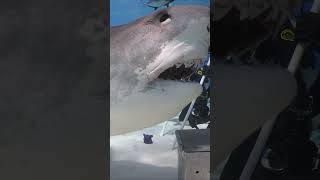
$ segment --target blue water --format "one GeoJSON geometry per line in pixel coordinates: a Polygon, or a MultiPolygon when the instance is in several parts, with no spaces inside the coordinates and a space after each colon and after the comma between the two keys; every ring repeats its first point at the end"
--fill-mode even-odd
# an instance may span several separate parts
{"type": "MultiPolygon", "coordinates": [[[[151,13],[155,10],[143,4],[148,1],[146,0],[110,0],[110,25],[113,26],[124,24],[125,24],[129,22],[151,13]]],[[[175,0],[171,5],[171,6],[182,5],[202,5],[207,6],[211,5],[209,0],[175,0]]]]}

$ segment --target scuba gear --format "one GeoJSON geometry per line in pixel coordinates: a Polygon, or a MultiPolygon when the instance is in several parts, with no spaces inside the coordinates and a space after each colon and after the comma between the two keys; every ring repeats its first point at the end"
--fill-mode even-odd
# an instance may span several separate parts
{"type": "MultiPolygon", "coordinates": [[[[210,96],[209,90],[210,86],[210,80],[208,77],[209,72],[210,68],[207,66],[201,66],[190,78],[191,81],[200,81],[203,75],[206,75],[206,77],[202,86],[203,86],[203,90],[201,94],[196,100],[192,111],[189,117],[188,122],[189,120],[189,125],[193,128],[199,129],[196,125],[206,123],[210,121],[209,117],[210,113],[210,110],[208,106],[208,99],[210,96]]],[[[183,109],[179,116],[179,121],[183,121],[188,111],[191,104],[190,102],[184,109],[183,109]]]]}
{"type": "MultiPolygon", "coordinates": [[[[295,75],[298,86],[298,93],[294,103],[284,111],[280,113],[276,121],[275,126],[269,139],[265,153],[260,162],[263,168],[266,170],[279,173],[279,172],[294,175],[307,175],[312,173],[317,157],[318,148],[313,141],[310,140],[310,136],[312,129],[312,125],[311,118],[319,113],[319,100],[313,97],[319,97],[319,82],[315,82],[310,90],[306,87],[306,83],[301,69],[313,66],[314,62],[315,62],[314,49],[309,47],[306,50],[300,67],[295,75]],[[317,87],[318,91],[312,90],[317,87]],[[314,109],[317,113],[313,113],[314,109]],[[317,107],[313,104],[318,104],[317,107]],[[312,103],[314,99],[316,102],[312,103]]],[[[279,63],[283,68],[287,68],[293,52],[296,46],[297,42],[309,42],[314,45],[320,44],[319,32],[320,30],[320,16],[315,14],[310,13],[302,16],[297,21],[297,28],[295,29],[289,21],[283,25],[275,38],[270,38],[262,43],[255,52],[255,57],[261,62],[266,63],[271,60],[275,63],[279,63]]]]}
{"type": "MultiPolygon", "coordinates": [[[[269,162],[269,169],[278,171],[283,170],[290,174],[302,174],[306,175],[311,171],[314,164],[314,159],[316,156],[317,148],[314,143],[315,142],[310,141],[311,125],[311,117],[310,119],[312,102],[308,97],[307,91],[304,84],[300,82],[298,85],[299,93],[296,102],[293,104],[278,116],[275,129],[277,130],[272,131],[272,136],[269,140],[268,145],[267,157],[265,157],[269,162]]],[[[267,47],[269,52],[265,52],[265,49],[260,49],[260,55],[265,58],[262,62],[267,62],[269,59],[278,60],[273,62],[277,63],[280,62],[283,67],[287,68],[291,59],[295,62],[294,60],[299,59],[300,61],[300,56],[295,55],[300,51],[295,51],[296,43],[295,38],[295,30],[289,29],[285,27],[281,30],[279,30],[278,39],[274,39],[270,38],[267,47]],[[291,55],[294,50],[294,56],[291,55]]],[[[240,179],[261,179],[259,178],[252,178],[252,173],[256,167],[256,162],[260,157],[261,148],[263,148],[268,137],[273,124],[267,124],[263,127],[255,146],[251,153],[240,177],[240,179]]],[[[219,46],[219,43],[214,45],[219,46]]],[[[260,163],[264,165],[267,163],[260,163]]],[[[319,94],[320,90],[316,93],[319,94]]],[[[256,50],[257,55],[259,55],[256,50]]]]}
{"type": "MultiPolygon", "coordinates": [[[[266,151],[260,162],[263,168],[269,171],[294,175],[307,175],[312,173],[317,157],[318,148],[313,141],[310,140],[310,136],[312,129],[312,117],[319,113],[319,111],[314,104],[319,104],[319,99],[314,99],[314,96],[319,98],[319,93],[320,91],[316,92],[313,90],[319,82],[315,82],[309,92],[302,74],[302,69],[313,65],[315,60],[314,55],[311,48],[308,48],[302,58],[301,67],[295,75],[298,86],[298,93],[295,102],[278,116],[275,126],[269,139],[266,151]]],[[[255,54],[261,57],[265,63],[267,59],[273,59],[275,63],[280,63],[283,67],[287,67],[293,50],[297,41],[308,41],[308,38],[312,38],[312,32],[302,35],[300,34],[307,30],[311,25],[306,26],[306,28],[302,27],[301,19],[299,19],[297,23],[297,28],[294,30],[292,26],[288,23],[283,27],[276,39],[270,40],[263,46],[260,47],[260,53],[255,54]],[[295,36],[295,41],[290,40],[290,36],[284,36],[288,32],[295,36]],[[268,48],[268,53],[263,52],[263,48],[268,48]],[[268,54],[268,57],[263,55],[268,54]]]]}
{"type": "Polygon", "coordinates": [[[281,39],[288,41],[294,41],[295,39],[295,33],[290,29],[283,29],[285,30],[281,31],[280,38],[281,36],[281,39]]]}
{"type": "Polygon", "coordinates": [[[310,141],[310,136],[312,129],[312,122],[311,122],[313,107],[313,97],[309,96],[303,76],[299,68],[294,78],[297,80],[297,95],[293,103],[278,115],[275,125],[269,138],[266,151],[260,162],[263,168],[273,172],[282,172],[294,175],[305,175],[311,172],[314,165],[314,159],[318,150],[314,142],[310,141]]]}
{"type": "Polygon", "coordinates": [[[274,172],[277,171],[284,171],[289,174],[298,175],[305,175],[311,172],[314,165],[314,160],[317,155],[318,149],[314,142],[310,140],[311,125],[310,116],[312,109],[312,97],[306,98],[297,98],[296,101],[285,110],[279,114],[275,125],[267,145],[268,148],[264,156],[261,160],[261,165],[266,169],[274,172]]]}
{"type": "Polygon", "coordinates": [[[256,50],[254,55],[257,60],[262,63],[270,63],[270,61],[276,64],[280,64],[282,67],[286,68],[288,65],[296,45],[296,42],[288,40],[281,38],[281,34],[286,34],[286,32],[291,31],[294,33],[295,31],[293,27],[289,21],[285,23],[284,23],[282,27],[279,29],[279,33],[274,37],[270,37],[261,43],[259,47],[256,50]]]}
{"type": "MultiPolygon", "coordinates": [[[[196,126],[199,124],[203,124],[206,123],[210,121],[209,117],[210,113],[210,110],[208,106],[207,107],[208,101],[208,91],[203,87],[204,90],[203,91],[201,95],[197,98],[192,112],[189,117],[188,122],[189,120],[189,125],[193,128],[200,129],[196,126]]],[[[179,121],[183,121],[186,114],[190,106],[190,104],[183,109],[179,116],[179,121]]]]}

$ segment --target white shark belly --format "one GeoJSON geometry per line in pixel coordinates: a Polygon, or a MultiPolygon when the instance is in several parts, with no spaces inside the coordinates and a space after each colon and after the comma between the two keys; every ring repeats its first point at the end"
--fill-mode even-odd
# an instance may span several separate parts
{"type": "Polygon", "coordinates": [[[177,115],[180,111],[194,99],[200,95],[202,91],[202,86],[198,83],[186,83],[174,81],[162,80],[157,80],[153,86],[154,87],[142,92],[138,92],[128,97],[120,103],[111,106],[110,111],[110,136],[117,135],[135,131],[145,128],[170,119],[177,115]]]}

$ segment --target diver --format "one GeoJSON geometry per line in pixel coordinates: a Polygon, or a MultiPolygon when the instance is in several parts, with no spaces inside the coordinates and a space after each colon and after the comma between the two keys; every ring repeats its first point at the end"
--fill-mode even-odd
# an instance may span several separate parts
{"type": "Polygon", "coordinates": [[[286,171],[292,174],[307,174],[312,173],[312,169],[320,167],[314,167],[318,154],[318,147],[310,138],[312,130],[312,124],[311,119],[320,113],[320,24],[320,15],[315,13],[305,12],[308,9],[304,6],[299,13],[296,19],[296,28],[293,27],[289,19],[281,28],[275,39],[269,39],[263,42],[259,48],[255,52],[255,57],[266,64],[271,60],[275,63],[278,63],[285,68],[287,67],[297,43],[305,44],[306,48],[301,64],[295,75],[298,85],[298,93],[294,102],[278,116],[277,121],[270,137],[265,154],[261,161],[262,166],[267,169],[273,171],[286,171]],[[308,77],[307,72],[313,72],[313,77],[308,77]]]}
{"type": "MultiPolygon", "coordinates": [[[[199,129],[197,125],[206,123],[210,121],[209,117],[210,115],[210,110],[208,106],[208,97],[209,99],[208,92],[208,88],[207,90],[204,86],[201,94],[196,100],[192,111],[191,112],[190,116],[188,117],[189,125],[193,128],[199,129]]],[[[191,103],[190,103],[183,109],[179,116],[179,121],[183,121],[189,109],[191,103]]]]}
{"type": "MultiPolygon", "coordinates": [[[[296,16],[296,28],[293,27],[289,18],[280,28],[279,32],[260,43],[256,43],[257,39],[260,39],[268,29],[264,30],[263,23],[259,23],[259,17],[252,20],[239,20],[239,12],[233,9],[220,21],[215,22],[216,28],[213,28],[214,54],[220,57],[226,57],[232,53],[238,55],[242,63],[248,65],[252,64],[246,60],[252,57],[260,63],[279,63],[283,68],[287,68],[297,43],[309,44],[306,49],[303,59],[299,68],[295,75],[298,85],[298,93],[296,98],[292,104],[282,112],[278,116],[265,150],[257,169],[261,171],[262,168],[269,172],[277,174],[280,173],[284,176],[289,174],[294,175],[309,175],[320,169],[315,162],[319,160],[318,147],[316,143],[310,140],[310,136],[312,131],[312,124],[311,119],[320,113],[320,14],[308,13],[311,1],[308,6],[305,2],[300,12],[296,16]],[[315,72],[312,78],[308,77],[310,73],[310,69],[315,72]],[[259,44],[257,48],[255,44],[259,44]]],[[[243,164],[247,160],[241,156],[248,156],[251,150],[248,146],[254,144],[258,133],[252,133],[257,135],[249,140],[251,144],[241,145],[232,152],[225,169],[232,169],[233,171],[229,176],[236,177],[235,170],[240,175],[242,168],[238,161],[243,158],[243,164]]],[[[225,179],[228,179],[227,174],[225,179]]]]}
{"type": "MultiPolygon", "coordinates": [[[[209,69],[210,67],[206,65],[208,60],[207,61],[206,60],[202,66],[203,67],[198,68],[196,72],[192,75],[191,74],[190,79],[191,81],[200,82],[203,76],[206,75],[206,77],[202,86],[203,90],[201,94],[196,100],[192,111],[188,118],[189,124],[192,128],[194,128],[199,129],[197,125],[206,123],[210,121],[209,117],[210,115],[210,109],[208,106],[208,101],[210,97],[210,83],[211,85],[210,77],[208,77],[209,73],[209,69]]],[[[191,104],[190,102],[184,109],[183,109],[179,116],[179,121],[183,121],[188,111],[191,104]]],[[[209,124],[208,127],[209,129],[209,124]]]]}

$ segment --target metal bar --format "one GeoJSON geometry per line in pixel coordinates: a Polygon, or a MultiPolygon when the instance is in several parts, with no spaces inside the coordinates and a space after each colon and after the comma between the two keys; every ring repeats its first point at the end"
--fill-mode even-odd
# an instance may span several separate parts
{"type": "Polygon", "coordinates": [[[165,122],[162,129],[160,133],[160,136],[164,136],[164,132],[168,122],[168,120],[166,121],[165,122]]]}

